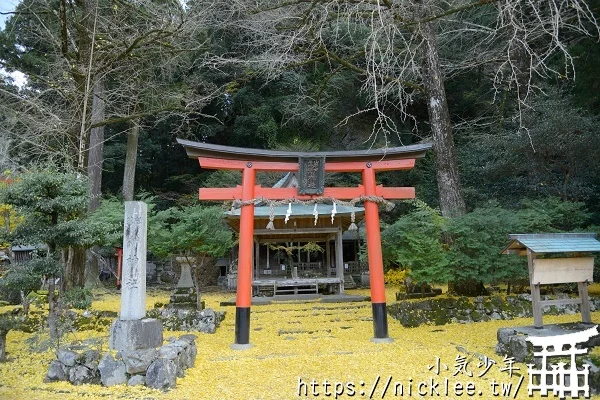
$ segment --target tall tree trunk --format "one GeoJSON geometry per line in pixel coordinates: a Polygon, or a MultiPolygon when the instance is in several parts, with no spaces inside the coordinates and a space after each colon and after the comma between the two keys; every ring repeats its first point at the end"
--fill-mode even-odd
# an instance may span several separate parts
{"type": "MultiPolygon", "coordinates": [[[[101,194],[103,160],[104,126],[91,128],[89,138],[87,173],[90,184],[90,201],[88,207],[88,211],[93,211],[97,209],[99,205],[101,194]]],[[[105,119],[105,103],[104,99],[105,91],[105,87],[104,78],[98,78],[94,85],[90,124],[93,125],[102,121],[105,119]]]]}
{"type": "Polygon", "coordinates": [[[126,156],[124,170],[122,195],[125,201],[132,201],[134,197],[135,171],[136,167],[139,135],[139,120],[133,120],[131,128],[127,134],[127,139],[126,156]]]}
{"type": "MultiPolygon", "coordinates": [[[[439,197],[440,209],[443,216],[448,217],[456,217],[466,213],[466,207],[461,193],[461,189],[457,158],[444,84],[443,76],[439,60],[439,52],[434,22],[427,22],[420,25],[420,30],[424,46],[422,58],[422,79],[426,90],[428,111],[433,140],[433,146],[435,154],[437,182],[439,197]]],[[[449,291],[457,294],[474,296],[486,291],[482,283],[474,280],[449,282],[449,291]]]]}
{"type": "MultiPolygon", "coordinates": [[[[10,220],[10,215],[11,211],[10,209],[6,209],[4,213],[4,223],[7,236],[8,237],[9,236],[11,231],[10,220]]],[[[12,248],[12,244],[8,243],[10,244],[7,247],[7,257],[8,255],[10,261],[12,262],[13,260],[12,248]]]]}
{"type": "MultiPolygon", "coordinates": [[[[46,277],[48,280],[48,297],[47,295],[49,311],[47,322],[51,339],[58,339],[58,326],[57,303],[54,295],[55,289],[55,275],[51,275],[46,277]]],[[[56,251],[56,245],[53,241],[48,243],[48,252],[45,257],[53,257],[56,251]]],[[[54,226],[58,224],[58,212],[53,212],[51,216],[51,225],[54,226]]],[[[64,276],[66,271],[63,271],[63,278],[64,276]]]]}
{"type": "Polygon", "coordinates": [[[440,209],[443,216],[452,217],[462,215],[467,211],[462,197],[457,158],[454,143],[452,128],[448,108],[443,78],[438,53],[438,46],[434,22],[421,23],[420,30],[424,45],[422,60],[422,77],[427,95],[427,104],[436,160],[437,182],[439,195],[440,209]]]}
{"type": "Polygon", "coordinates": [[[30,306],[32,302],[32,298],[28,297],[25,292],[22,289],[20,292],[21,302],[23,309],[23,314],[27,317],[30,309],[30,306]]]}
{"type": "Polygon", "coordinates": [[[8,332],[8,330],[0,330],[0,362],[2,362],[6,361],[6,340],[8,332]]]}
{"type": "MultiPolygon", "coordinates": [[[[104,126],[95,127],[90,129],[87,172],[90,185],[90,200],[88,206],[88,212],[94,212],[99,206],[101,195],[103,160],[104,126]]],[[[98,77],[94,85],[90,124],[93,125],[102,121],[105,119],[105,103],[104,99],[105,91],[105,83],[103,77],[98,77]]],[[[90,287],[98,286],[98,279],[99,271],[97,258],[92,254],[94,252],[87,250],[85,260],[85,271],[81,271],[83,274],[81,281],[85,286],[90,287]]]]}
{"type": "Polygon", "coordinates": [[[65,292],[77,287],[84,287],[84,272],[86,260],[86,252],[84,248],[77,246],[69,246],[67,252],[66,257],[63,257],[64,261],[63,262],[64,269],[63,270],[63,276],[61,280],[61,292],[65,292]]]}
{"type": "Polygon", "coordinates": [[[56,286],[55,285],[55,276],[48,277],[49,281],[48,288],[48,300],[49,308],[48,321],[49,335],[51,339],[58,339],[59,335],[58,328],[58,322],[57,307],[56,300],[54,294],[56,286]]]}

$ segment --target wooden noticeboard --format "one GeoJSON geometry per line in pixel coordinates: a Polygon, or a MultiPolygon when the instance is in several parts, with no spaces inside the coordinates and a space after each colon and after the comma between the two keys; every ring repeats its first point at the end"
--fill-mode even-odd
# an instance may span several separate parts
{"type": "Polygon", "coordinates": [[[533,268],[531,280],[531,284],[554,284],[580,282],[593,282],[594,257],[580,257],[578,258],[561,258],[533,259],[533,268]]]}
{"type": "Polygon", "coordinates": [[[593,281],[594,259],[591,253],[600,252],[600,243],[594,233],[554,233],[550,234],[510,234],[511,243],[501,252],[505,254],[527,255],[534,322],[535,328],[543,328],[542,315],[542,307],[547,306],[552,306],[572,304],[579,304],[583,323],[591,323],[590,305],[587,285],[593,281]],[[579,297],[575,298],[552,299],[542,300],[539,286],[547,284],[560,284],[563,283],[577,283],[579,297]]]}

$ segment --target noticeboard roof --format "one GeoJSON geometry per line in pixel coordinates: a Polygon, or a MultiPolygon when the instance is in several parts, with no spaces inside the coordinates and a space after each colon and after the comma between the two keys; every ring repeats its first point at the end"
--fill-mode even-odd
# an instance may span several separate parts
{"type": "Polygon", "coordinates": [[[509,235],[511,242],[502,252],[502,254],[519,254],[526,250],[530,250],[536,253],[565,253],[588,252],[600,252],[600,241],[596,240],[596,233],[558,233],[554,234],[513,234],[509,235]]]}

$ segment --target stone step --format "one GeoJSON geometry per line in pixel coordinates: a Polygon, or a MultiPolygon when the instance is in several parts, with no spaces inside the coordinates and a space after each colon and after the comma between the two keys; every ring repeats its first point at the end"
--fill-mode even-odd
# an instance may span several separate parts
{"type": "Polygon", "coordinates": [[[347,289],[353,289],[357,287],[357,286],[352,276],[352,275],[347,274],[345,275],[344,276],[344,288],[347,289]]]}

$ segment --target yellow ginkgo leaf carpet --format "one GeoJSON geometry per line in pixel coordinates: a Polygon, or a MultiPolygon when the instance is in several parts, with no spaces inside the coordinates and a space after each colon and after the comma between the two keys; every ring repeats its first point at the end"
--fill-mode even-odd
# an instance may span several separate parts
{"type": "MultiPolygon", "coordinates": [[[[527,366],[506,360],[494,353],[497,329],[502,327],[531,325],[531,319],[409,328],[402,327],[396,320],[389,318],[389,331],[394,343],[377,344],[370,342],[373,332],[370,302],[326,304],[314,301],[302,303],[282,303],[253,307],[251,317],[251,350],[233,351],[229,346],[234,340],[234,307],[220,307],[220,301],[231,298],[233,294],[209,293],[204,296],[208,307],[226,311],[227,316],[216,334],[197,334],[198,354],[195,367],[186,371],[186,377],[178,379],[176,388],[165,392],[136,387],[116,386],[108,388],[94,385],[74,386],[65,382],[47,384],[42,382],[49,362],[53,357],[53,350],[40,353],[32,351],[24,341],[32,335],[10,331],[7,343],[10,360],[0,365],[0,399],[161,399],[255,399],[336,398],[368,399],[419,398],[472,398],[489,399],[506,398],[527,399],[527,366]]],[[[118,294],[104,294],[92,304],[95,310],[119,310],[118,294]]],[[[80,340],[108,334],[92,331],[68,334],[64,341],[80,340]]],[[[580,320],[579,314],[557,317],[545,316],[544,323],[572,322],[580,320]]],[[[157,301],[166,302],[168,292],[148,296],[149,308],[157,301]]],[[[165,336],[177,336],[183,332],[165,332],[165,336]]],[[[593,314],[593,321],[600,321],[600,312],[593,314]]],[[[541,398],[538,392],[534,392],[534,398],[541,398]]]]}

